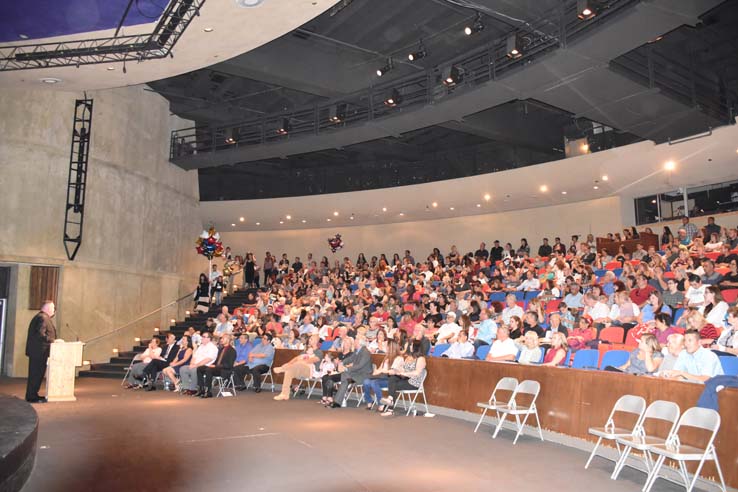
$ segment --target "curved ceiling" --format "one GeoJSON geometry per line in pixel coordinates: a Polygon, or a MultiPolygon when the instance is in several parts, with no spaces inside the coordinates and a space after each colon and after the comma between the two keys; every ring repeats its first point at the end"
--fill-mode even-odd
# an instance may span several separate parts
{"type": "Polygon", "coordinates": [[[200,204],[202,222],[224,231],[253,231],[303,229],[383,224],[476,215],[550,206],[612,196],[635,197],[672,191],[678,187],[717,183],[738,178],[738,126],[728,126],[716,130],[708,137],[691,139],[674,145],[643,142],[591,154],[519,169],[439,182],[378,190],[276,199],[204,202],[200,204]],[[674,172],[665,172],[664,163],[672,160],[677,164],[674,172]]]}
{"type": "MultiPolygon", "coordinates": [[[[173,76],[226,60],[258,47],[299,27],[335,4],[337,0],[265,0],[260,5],[250,8],[240,7],[235,0],[207,0],[175,46],[172,58],[146,60],[141,63],[127,63],[125,74],[120,63],[48,68],[0,72],[0,88],[25,87],[34,86],[40,88],[70,91],[103,89],[144,83],[173,76]],[[60,83],[46,84],[40,80],[49,78],[60,79],[60,83]]],[[[115,27],[92,32],[86,32],[37,40],[33,42],[57,42],[114,36],[115,27]]],[[[127,35],[147,33],[152,31],[152,24],[139,24],[123,27],[122,32],[127,35]]],[[[100,17],[93,10],[83,9],[78,15],[83,19],[87,16],[100,17]]],[[[3,43],[3,46],[26,45],[34,43],[22,39],[12,43],[3,43]]],[[[93,23],[91,27],[108,26],[109,20],[101,23],[93,23]]],[[[45,33],[56,32],[49,28],[36,30],[45,33]]],[[[29,30],[30,34],[22,33],[30,37],[38,34],[29,30]]],[[[43,0],[35,0],[35,3],[43,4],[43,0]]],[[[59,2],[55,2],[53,8],[58,8],[59,2]]],[[[58,28],[69,30],[69,26],[58,28]]]]}

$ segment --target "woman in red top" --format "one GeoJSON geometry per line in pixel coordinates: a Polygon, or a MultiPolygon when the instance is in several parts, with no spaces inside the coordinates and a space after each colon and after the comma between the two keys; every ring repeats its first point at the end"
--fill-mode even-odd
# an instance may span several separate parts
{"type": "Polygon", "coordinates": [[[578,325],[569,332],[569,337],[567,338],[567,342],[572,351],[575,351],[587,348],[587,342],[589,342],[593,339],[592,320],[589,316],[582,316],[579,320],[578,325]]]}
{"type": "Polygon", "coordinates": [[[547,351],[542,365],[553,366],[561,366],[565,365],[565,361],[568,348],[567,341],[562,332],[556,332],[552,335],[551,342],[551,348],[547,351]]]}
{"type": "Polygon", "coordinates": [[[713,342],[719,338],[720,334],[716,327],[712,324],[708,323],[702,314],[698,311],[694,311],[689,317],[687,321],[688,327],[691,329],[698,330],[700,335],[700,341],[703,346],[710,346],[713,342]]]}

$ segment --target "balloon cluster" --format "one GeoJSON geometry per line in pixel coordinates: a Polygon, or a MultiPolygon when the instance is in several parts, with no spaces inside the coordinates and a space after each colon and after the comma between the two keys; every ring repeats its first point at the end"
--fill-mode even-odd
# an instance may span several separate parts
{"type": "Polygon", "coordinates": [[[203,230],[196,242],[196,252],[206,257],[210,260],[214,257],[219,257],[223,255],[224,250],[219,233],[218,234],[212,226],[208,231],[203,230]]]}
{"type": "Polygon", "coordinates": [[[328,242],[331,249],[332,253],[334,253],[338,250],[343,248],[344,244],[340,234],[336,234],[335,237],[331,238],[328,239],[328,242]]]}

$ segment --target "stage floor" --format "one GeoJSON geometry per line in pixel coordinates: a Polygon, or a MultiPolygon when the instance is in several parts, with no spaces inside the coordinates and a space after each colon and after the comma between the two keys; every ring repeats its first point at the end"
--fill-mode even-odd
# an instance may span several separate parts
{"type": "MultiPolygon", "coordinates": [[[[616,482],[608,478],[614,464],[597,458],[587,471],[583,469],[587,453],[523,435],[514,447],[511,432],[504,431],[493,441],[487,426],[474,435],[472,423],[440,416],[433,418],[395,416],[388,419],[360,408],[326,409],[315,400],[272,401],[272,393],[242,392],[238,397],[203,400],[162,391],[150,392],[123,390],[117,380],[78,379],[77,402],[35,405],[40,420],[36,466],[23,491],[157,491],[334,491],[471,491],[508,490],[525,491],[560,490],[635,491],[642,487],[646,475],[626,468],[616,482]]],[[[23,397],[25,380],[0,380],[0,392],[23,397]]],[[[671,483],[659,479],[653,491],[685,490],[671,483]]]]}

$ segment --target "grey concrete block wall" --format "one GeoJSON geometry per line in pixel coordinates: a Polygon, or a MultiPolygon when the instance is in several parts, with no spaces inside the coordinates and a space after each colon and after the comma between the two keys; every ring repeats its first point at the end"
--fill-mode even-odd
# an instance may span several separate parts
{"type": "MultiPolygon", "coordinates": [[[[53,91],[0,90],[0,262],[12,264],[50,264],[62,267],[57,324],[62,337],[76,338],[71,332],[65,333],[66,323],[85,340],[110,331],[194,289],[197,273],[207,269],[207,263],[194,254],[194,241],[201,230],[197,173],[184,171],[168,162],[169,131],[192,124],[170,115],[167,101],[140,86],[90,92],[87,96],[94,99],[83,244],[74,262],[67,261],[62,240],[74,100],[83,94],[53,91]]],[[[153,326],[165,326],[176,311],[170,310],[141,322],[138,327],[117,337],[87,346],[85,359],[97,361],[108,359],[113,346],[124,350],[133,340],[133,336],[148,336],[153,326]]],[[[9,374],[20,376],[26,373],[25,336],[30,313],[20,299],[15,318],[10,320],[14,355],[6,364],[9,374]]]]}

